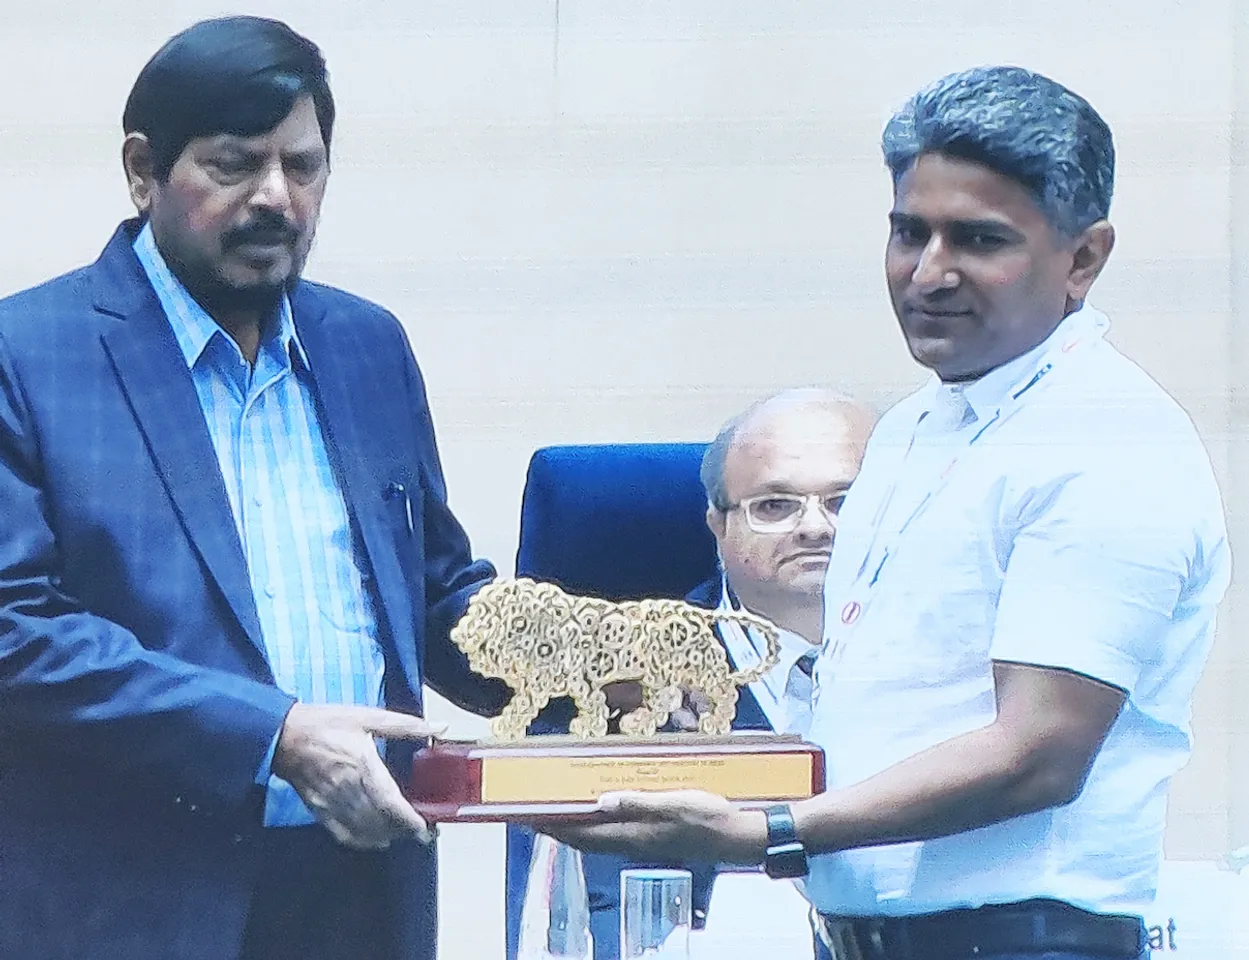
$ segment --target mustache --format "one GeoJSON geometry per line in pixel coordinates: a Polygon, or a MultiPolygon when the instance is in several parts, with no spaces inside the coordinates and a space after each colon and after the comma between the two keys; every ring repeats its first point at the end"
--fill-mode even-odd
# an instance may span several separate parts
{"type": "Polygon", "coordinates": [[[250,243],[281,243],[292,244],[299,234],[297,227],[280,214],[257,214],[244,224],[226,234],[223,245],[230,249],[250,243]]]}
{"type": "Polygon", "coordinates": [[[907,308],[924,311],[934,311],[963,312],[969,308],[965,296],[961,296],[961,291],[954,289],[942,289],[921,295],[915,295],[905,299],[904,304],[907,308]]]}

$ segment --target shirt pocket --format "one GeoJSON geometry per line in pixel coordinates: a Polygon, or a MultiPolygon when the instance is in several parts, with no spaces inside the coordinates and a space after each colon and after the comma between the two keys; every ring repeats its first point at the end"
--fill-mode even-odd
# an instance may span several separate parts
{"type": "Polygon", "coordinates": [[[346,522],[333,525],[325,544],[326,583],[317,591],[318,606],[322,620],[335,630],[347,633],[359,633],[371,631],[373,624],[372,605],[367,587],[369,566],[367,557],[362,550],[357,549],[346,522]]]}
{"type": "Polygon", "coordinates": [[[880,671],[921,686],[985,672],[1002,582],[998,523],[983,502],[968,503],[948,488],[915,517],[904,535],[898,538],[879,583],[878,592],[864,621],[871,621],[869,645],[864,654],[880,671]]]}

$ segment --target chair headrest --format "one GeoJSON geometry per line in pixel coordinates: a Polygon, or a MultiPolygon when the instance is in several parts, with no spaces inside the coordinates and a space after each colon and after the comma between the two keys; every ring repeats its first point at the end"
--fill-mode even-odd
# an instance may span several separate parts
{"type": "Polygon", "coordinates": [[[706,498],[698,475],[705,443],[638,444],[555,446],[538,449],[531,458],[523,500],[516,574],[554,582],[567,591],[618,600],[648,597],[681,597],[716,572],[714,540],[705,524],[706,498]]]}

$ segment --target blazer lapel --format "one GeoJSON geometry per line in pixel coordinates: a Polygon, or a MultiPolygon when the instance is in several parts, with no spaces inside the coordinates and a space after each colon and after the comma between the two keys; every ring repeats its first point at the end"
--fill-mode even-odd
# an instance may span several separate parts
{"type": "MultiPolygon", "coordinates": [[[[737,730],[774,730],[771,723],[748,684],[738,688],[738,699],[732,727],[737,730]]],[[[723,645],[731,669],[735,671],[740,668],[717,628],[716,635],[723,645]]]]}
{"type": "MultiPolygon", "coordinates": [[[[732,725],[733,729],[742,730],[772,730],[771,724],[748,685],[738,688],[738,698],[735,716],[732,725]]],[[[685,600],[693,605],[714,610],[719,606],[722,598],[722,579],[718,576],[705,581],[685,596],[685,600]]],[[[732,653],[724,643],[723,637],[717,628],[716,635],[723,646],[731,669],[736,671],[739,667],[735,662],[732,653]]]]}
{"type": "Polygon", "coordinates": [[[739,695],[733,727],[740,730],[758,730],[773,731],[772,725],[749,686],[739,687],[739,695]]]}
{"type": "Polygon", "coordinates": [[[95,309],[127,320],[103,334],[103,342],[155,464],[185,531],[249,640],[268,663],[246,563],[203,413],[186,363],[162,308],[142,268],[129,246],[133,239],[133,222],[121,227],[97,263],[95,309]]]}
{"type": "Polygon", "coordinates": [[[360,388],[368,383],[367,372],[353,367],[353,356],[340,344],[333,344],[323,304],[311,289],[301,283],[292,297],[292,311],[299,338],[307,354],[318,405],[319,418],[331,460],[340,480],[349,512],[355,519],[376,581],[377,593],[397,657],[411,689],[420,698],[421,674],[416,648],[411,592],[393,544],[393,534],[382,521],[388,484],[393,478],[381,475],[371,462],[367,436],[367,423],[379,413],[368,392],[360,388]]]}

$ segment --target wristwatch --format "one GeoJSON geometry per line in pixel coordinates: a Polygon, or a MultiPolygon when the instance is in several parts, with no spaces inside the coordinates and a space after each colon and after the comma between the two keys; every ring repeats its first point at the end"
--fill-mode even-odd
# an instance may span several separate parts
{"type": "Polygon", "coordinates": [[[765,874],[774,879],[792,879],[806,876],[809,869],[807,853],[797,834],[793,817],[789,805],[783,804],[764,808],[767,827],[767,843],[764,866],[765,874]]]}

